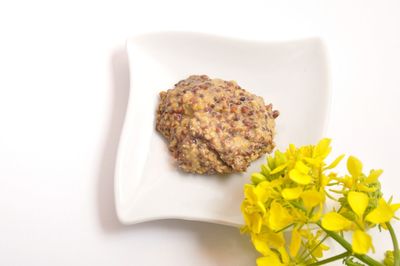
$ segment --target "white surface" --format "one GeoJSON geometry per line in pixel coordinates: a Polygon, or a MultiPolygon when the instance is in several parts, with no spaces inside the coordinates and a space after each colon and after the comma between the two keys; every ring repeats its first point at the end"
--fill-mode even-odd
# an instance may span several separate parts
{"type": "MultiPolygon", "coordinates": [[[[0,258],[0,265],[243,265],[251,265],[256,255],[252,253],[247,239],[239,235],[234,228],[192,222],[164,221],[125,227],[117,223],[113,199],[113,178],[115,154],[128,94],[128,75],[123,47],[126,38],[138,33],[163,30],[193,30],[260,40],[287,40],[312,36],[321,36],[327,45],[332,79],[333,99],[328,135],[334,139],[334,154],[349,150],[361,158],[367,167],[381,167],[386,170],[382,178],[384,192],[399,199],[398,152],[400,148],[399,98],[400,70],[400,1],[335,0],[295,1],[216,1],[206,0],[200,1],[75,1],[40,1],[0,1],[0,258]]],[[[375,234],[377,253],[391,246],[385,235],[375,234]]]]}
{"type": "Polygon", "coordinates": [[[234,174],[224,177],[217,175],[203,176],[188,174],[178,170],[168,150],[165,140],[155,130],[155,112],[157,108],[160,91],[172,88],[174,84],[192,74],[206,74],[211,77],[237,81],[240,86],[265,99],[266,104],[271,103],[282,114],[276,121],[277,138],[276,143],[278,148],[285,149],[291,142],[299,145],[317,142],[322,136],[326,121],[329,99],[327,65],[324,46],[319,39],[308,39],[289,42],[255,42],[204,34],[175,32],[140,35],[129,40],[127,45],[130,74],[130,94],[128,108],[119,147],[115,179],[115,193],[118,218],[125,224],[132,224],[152,220],[173,218],[211,222],[239,227],[244,224],[240,208],[243,197],[243,185],[248,183],[251,173],[260,171],[260,165],[265,162],[265,155],[253,163],[244,174],[234,174]]]}

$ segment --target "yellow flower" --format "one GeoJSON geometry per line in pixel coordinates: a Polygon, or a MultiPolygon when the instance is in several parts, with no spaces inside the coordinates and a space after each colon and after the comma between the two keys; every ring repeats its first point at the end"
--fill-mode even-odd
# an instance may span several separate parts
{"type": "Polygon", "coordinates": [[[352,209],[358,216],[358,217],[362,218],[365,211],[368,205],[369,199],[366,193],[360,192],[350,191],[348,194],[347,199],[349,204],[352,209]]]}
{"type": "Polygon", "coordinates": [[[288,165],[287,163],[280,165],[271,171],[270,174],[271,175],[278,173],[284,170],[288,165]]]}
{"type": "Polygon", "coordinates": [[[285,264],[283,264],[277,254],[273,252],[272,252],[267,255],[263,257],[258,258],[256,262],[257,264],[257,266],[285,266],[285,264]]]}
{"type": "Polygon", "coordinates": [[[320,186],[323,187],[324,187],[330,182],[331,178],[331,177],[324,174],[321,174],[320,179],[320,186]]]}
{"type": "Polygon", "coordinates": [[[292,231],[292,236],[290,246],[289,248],[290,254],[293,258],[294,257],[296,256],[300,248],[301,242],[301,235],[298,229],[297,228],[292,231]]]}
{"type": "Polygon", "coordinates": [[[241,208],[244,218],[246,224],[252,232],[258,233],[261,230],[263,214],[265,214],[266,210],[264,204],[268,197],[268,189],[269,183],[265,181],[261,183],[256,186],[247,184],[245,185],[244,190],[245,199],[242,204],[241,208]]]}
{"type": "Polygon", "coordinates": [[[358,184],[357,184],[356,188],[361,191],[369,193],[370,192],[374,192],[378,190],[380,188],[376,187],[370,187],[362,183],[358,184]]]}
{"type": "Polygon", "coordinates": [[[331,140],[332,139],[324,138],[317,144],[314,151],[315,151],[313,155],[315,155],[312,157],[318,157],[322,159],[326,158],[329,154],[331,150],[330,144],[331,140]]]}
{"type": "Polygon", "coordinates": [[[361,254],[365,254],[372,248],[373,250],[372,240],[370,235],[369,235],[365,232],[360,230],[356,230],[353,234],[352,241],[352,248],[354,253],[361,254]]]}
{"type": "Polygon", "coordinates": [[[330,213],[325,214],[323,218],[322,219],[322,227],[330,231],[340,231],[348,229],[351,225],[351,221],[347,219],[338,213],[334,212],[330,212],[330,213]]]}
{"type": "Polygon", "coordinates": [[[287,188],[283,189],[281,193],[283,198],[287,200],[291,200],[298,199],[300,196],[303,190],[301,187],[295,187],[293,188],[287,188]]]}
{"type": "Polygon", "coordinates": [[[284,246],[285,244],[285,240],[282,232],[277,233],[266,227],[263,227],[260,233],[256,234],[252,234],[252,241],[257,250],[262,254],[265,255],[269,252],[270,248],[278,249],[279,248],[284,246]]]}
{"type": "Polygon", "coordinates": [[[320,204],[324,201],[324,194],[318,191],[314,190],[306,190],[308,191],[304,191],[301,195],[301,197],[303,201],[304,206],[308,209],[310,209],[320,204]]]}
{"type": "Polygon", "coordinates": [[[298,151],[295,145],[293,144],[289,144],[289,146],[285,153],[288,159],[290,159],[296,157],[296,155],[298,151]]]}
{"type": "Polygon", "coordinates": [[[355,181],[354,178],[351,177],[347,175],[346,175],[342,178],[334,178],[338,181],[342,183],[343,183],[344,187],[351,189],[352,188],[355,181]]]}
{"type": "Polygon", "coordinates": [[[343,154],[341,155],[335,159],[332,163],[324,168],[325,170],[330,169],[332,169],[336,167],[341,161],[344,157],[345,155],[343,154]]]}
{"type": "Polygon", "coordinates": [[[287,226],[292,223],[293,219],[292,217],[286,208],[285,208],[279,203],[275,201],[274,200],[271,205],[269,217],[269,225],[272,230],[277,231],[281,230],[287,226]]]}
{"type": "Polygon", "coordinates": [[[348,158],[347,165],[348,171],[351,176],[346,176],[342,178],[332,178],[343,184],[344,188],[350,189],[351,190],[355,190],[368,193],[375,192],[381,187],[376,185],[376,184],[380,175],[382,174],[383,170],[371,170],[371,171],[367,178],[362,172],[363,166],[361,162],[355,156],[351,156],[348,158]]]}
{"type": "Polygon", "coordinates": [[[389,204],[382,198],[381,197],[378,201],[378,206],[367,215],[365,219],[370,222],[374,224],[380,224],[388,222],[394,217],[396,211],[400,208],[400,204],[389,204]]]}
{"type": "Polygon", "coordinates": [[[306,230],[301,230],[301,235],[307,239],[306,243],[305,243],[308,248],[308,249],[313,250],[312,255],[317,258],[321,258],[323,255],[323,251],[328,250],[329,250],[329,247],[321,243],[320,237],[322,233],[323,232],[319,231],[318,232],[314,234],[310,229],[306,230]]]}
{"type": "MultiPolygon", "coordinates": [[[[330,164],[326,164],[325,159],[331,153],[330,139],[323,139],[316,145],[309,145],[297,148],[292,143],[284,153],[276,150],[273,156],[267,156],[267,162],[262,166],[260,171],[251,175],[252,185],[245,185],[244,190],[245,197],[241,208],[246,225],[242,228],[242,232],[249,234],[256,250],[261,253],[262,257],[257,259],[257,265],[270,266],[307,265],[318,261],[323,256],[323,252],[329,248],[321,242],[325,235],[330,235],[329,231],[340,232],[352,230],[352,252],[356,254],[366,254],[373,248],[372,239],[366,230],[378,224],[384,229],[387,222],[394,218],[396,210],[400,208],[400,204],[391,204],[391,199],[387,202],[382,199],[379,180],[382,170],[371,170],[367,175],[363,173],[363,165],[356,157],[350,156],[347,161],[348,175],[341,175],[331,170],[337,166],[345,156],[341,155],[334,160],[330,164]],[[326,196],[336,200],[340,207],[340,211],[329,211],[324,205],[326,196]],[[290,244],[285,244],[284,229],[292,227],[290,244]],[[321,227],[318,231],[311,225],[315,224],[321,227]],[[298,252],[303,248],[305,252],[298,252]]],[[[347,241],[344,237],[338,235],[337,242],[347,241]]]]}
{"type": "MultiPolygon", "coordinates": [[[[321,258],[323,255],[323,251],[329,250],[329,247],[328,246],[324,244],[321,244],[315,248],[312,253],[313,256],[317,258],[321,258]]],[[[314,245],[315,246],[317,243],[314,244],[314,245]]]]}
{"type": "Polygon", "coordinates": [[[384,171],[380,169],[378,170],[371,170],[369,175],[365,181],[365,183],[367,183],[368,184],[377,182],[377,181],[379,177],[383,172],[384,171]]]}
{"type": "Polygon", "coordinates": [[[281,261],[286,265],[288,265],[290,261],[290,259],[285,247],[283,246],[279,248],[278,247],[278,252],[279,252],[281,257],[281,261]]]}
{"type": "MultiPolygon", "coordinates": [[[[390,206],[392,210],[394,213],[395,215],[395,213],[399,208],[400,210],[400,203],[395,203],[397,204],[390,204],[390,206]]],[[[395,217],[396,219],[398,218],[396,217],[395,217]]]]}
{"type": "Polygon", "coordinates": [[[362,165],[361,161],[359,161],[356,157],[352,156],[350,156],[347,161],[347,168],[349,172],[354,178],[358,178],[361,175],[363,166],[362,165]]]}
{"type": "Polygon", "coordinates": [[[271,252],[271,248],[279,248],[274,245],[280,244],[278,245],[283,246],[285,242],[284,241],[283,236],[274,235],[273,236],[271,232],[270,234],[253,234],[252,237],[252,242],[256,250],[263,255],[267,255],[271,252]],[[273,243],[274,246],[270,246],[272,241],[273,243]],[[272,239],[269,239],[268,236],[272,237],[272,239]]]}
{"type": "Polygon", "coordinates": [[[266,181],[261,183],[256,186],[246,184],[244,188],[244,194],[246,199],[252,204],[256,205],[259,203],[263,203],[267,200],[268,196],[267,192],[269,191],[267,189],[270,183],[266,181]]]}
{"type": "Polygon", "coordinates": [[[285,240],[282,232],[276,233],[265,227],[264,226],[262,232],[259,234],[252,234],[252,240],[253,244],[257,251],[261,253],[263,257],[257,260],[257,265],[285,265],[289,262],[289,258],[287,254],[284,246],[285,244],[285,240]],[[280,256],[272,250],[271,249],[277,250],[279,252],[280,256]]]}
{"type": "MultiPolygon", "coordinates": [[[[281,152],[278,150],[276,150],[274,154],[275,155],[274,157],[270,156],[267,157],[268,168],[270,169],[274,169],[274,170],[282,165],[286,164],[287,160],[286,155],[281,152]]],[[[283,167],[282,171],[284,169],[283,167]]]]}
{"type": "Polygon", "coordinates": [[[311,145],[306,145],[308,146],[303,146],[298,149],[299,154],[303,157],[313,158],[313,154],[314,152],[315,146],[311,145]]]}
{"type": "Polygon", "coordinates": [[[258,213],[250,213],[244,210],[243,211],[243,206],[242,209],[242,210],[244,218],[245,224],[249,227],[250,231],[257,233],[261,231],[262,223],[263,220],[261,215],[258,213]]]}
{"type": "Polygon", "coordinates": [[[291,179],[295,182],[302,185],[306,185],[310,183],[312,179],[310,175],[308,175],[310,168],[300,161],[297,161],[295,165],[295,168],[290,171],[289,174],[290,179],[291,179]]]}
{"type": "Polygon", "coordinates": [[[302,173],[296,169],[294,169],[289,172],[289,177],[295,182],[299,184],[306,185],[310,183],[312,179],[311,180],[311,176],[302,173]]]}

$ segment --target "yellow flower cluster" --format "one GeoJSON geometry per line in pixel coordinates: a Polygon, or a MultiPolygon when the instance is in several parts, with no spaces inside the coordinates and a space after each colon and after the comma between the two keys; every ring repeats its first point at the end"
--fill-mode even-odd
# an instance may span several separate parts
{"type": "Polygon", "coordinates": [[[284,153],[277,150],[274,155],[267,158],[267,163],[261,166],[261,172],[252,174],[251,179],[253,183],[244,185],[244,198],[241,208],[245,223],[241,230],[250,235],[254,248],[263,255],[257,261],[257,265],[279,266],[284,265],[305,265],[316,262],[323,256],[323,251],[329,248],[322,243],[329,237],[329,232],[353,231],[352,237],[351,254],[364,254],[373,248],[372,240],[366,231],[376,225],[386,228],[386,224],[393,218],[400,205],[385,201],[382,196],[378,179],[383,170],[373,170],[367,175],[363,174],[361,161],[351,155],[346,162],[349,174],[342,177],[332,171],[345,156],[341,155],[328,165],[324,162],[331,150],[330,139],[322,139],[316,146],[311,145],[298,148],[291,144],[284,153]],[[329,212],[324,208],[327,197],[339,202],[338,209],[329,212]],[[287,229],[291,230],[291,242],[286,245],[284,233],[287,229]],[[339,197],[331,196],[335,192],[339,197]]]}
{"type": "Polygon", "coordinates": [[[332,178],[337,181],[337,186],[341,187],[341,190],[331,190],[343,196],[339,200],[341,204],[340,210],[336,212],[330,212],[324,215],[322,219],[322,227],[330,231],[342,231],[349,230],[353,231],[352,244],[353,252],[359,254],[366,254],[369,250],[373,248],[371,236],[366,231],[370,228],[378,225],[387,230],[386,222],[387,223],[394,218],[396,210],[400,208],[400,204],[391,204],[391,199],[387,203],[382,197],[380,190],[380,183],[377,181],[383,170],[371,170],[368,175],[363,174],[362,164],[357,158],[350,156],[347,161],[347,169],[351,176],[339,177],[332,178]]]}

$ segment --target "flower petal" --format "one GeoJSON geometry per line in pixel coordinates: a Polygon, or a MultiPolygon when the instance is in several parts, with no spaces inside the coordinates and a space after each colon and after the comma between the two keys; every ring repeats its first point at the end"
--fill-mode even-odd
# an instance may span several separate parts
{"type": "Polygon", "coordinates": [[[261,257],[256,260],[257,266],[284,266],[284,264],[282,264],[278,256],[278,255],[273,252],[269,252],[271,253],[266,256],[262,257],[261,257]]]}
{"type": "Polygon", "coordinates": [[[260,233],[256,234],[252,234],[252,241],[255,246],[257,244],[260,248],[261,249],[256,249],[265,256],[270,248],[278,249],[285,246],[285,240],[282,232],[277,233],[266,227],[263,227],[260,233]],[[258,242],[261,242],[265,244],[268,248],[269,249],[263,248],[263,246],[258,242]]]}
{"type": "Polygon", "coordinates": [[[306,185],[310,183],[312,179],[311,180],[311,176],[302,173],[296,169],[294,169],[290,171],[289,174],[290,179],[299,184],[306,185]]]}
{"type": "Polygon", "coordinates": [[[308,174],[310,170],[310,168],[302,162],[301,161],[297,161],[295,165],[295,169],[301,173],[304,174],[308,174]]]}
{"type": "Polygon", "coordinates": [[[321,203],[324,199],[323,194],[315,190],[306,190],[308,191],[304,191],[301,195],[301,197],[303,201],[304,206],[308,209],[310,209],[315,206],[321,203]]]}
{"type": "Polygon", "coordinates": [[[284,265],[288,265],[290,261],[290,259],[285,247],[283,246],[279,248],[278,251],[280,254],[281,259],[284,265]]]}
{"type": "Polygon", "coordinates": [[[254,203],[258,201],[257,196],[255,192],[255,187],[253,185],[247,184],[244,187],[244,193],[245,197],[249,202],[254,203]]]}
{"type": "Polygon", "coordinates": [[[382,198],[380,198],[378,202],[378,206],[367,215],[365,219],[370,222],[375,224],[379,224],[387,222],[391,220],[394,216],[394,212],[389,204],[382,198]]]}
{"type": "Polygon", "coordinates": [[[365,181],[365,183],[369,184],[371,183],[375,183],[383,172],[382,168],[377,170],[371,170],[369,175],[365,181]]]}
{"type": "Polygon", "coordinates": [[[291,155],[295,155],[297,150],[295,145],[293,144],[289,144],[289,147],[287,152],[291,154],[291,155]]]}
{"type": "Polygon", "coordinates": [[[262,239],[259,235],[260,234],[252,234],[252,235],[251,239],[255,249],[260,253],[263,255],[267,255],[272,252],[271,251],[267,242],[262,239]]]}
{"type": "Polygon", "coordinates": [[[331,139],[325,138],[321,140],[320,141],[316,146],[315,151],[315,157],[320,157],[324,158],[330,153],[331,149],[330,145],[331,139]]]}
{"type": "Polygon", "coordinates": [[[289,225],[292,221],[293,220],[287,209],[282,206],[282,205],[275,201],[271,203],[271,206],[269,214],[269,225],[272,230],[277,231],[278,231],[289,225]]]}
{"type": "Polygon", "coordinates": [[[293,258],[294,257],[296,256],[300,248],[301,242],[301,235],[297,228],[292,231],[292,236],[290,246],[289,248],[290,254],[293,258]]]}
{"type": "Polygon", "coordinates": [[[302,188],[300,187],[296,187],[292,188],[287,188],[283,189],[281,193],[283,198],[287,200],[293,200],[299,198],[301,193],[302,193],[302,188]]]}
{"type": "Polygon", "coordinates": [[[320,184],[323,188],[324,187],[330,182],[331,178],[330,176],[326,176],[325,174],[321,174],[320,179],[320,184]]]}
{"type": "Polygon", "coordinates": [[[267,181],[263,181],[256,186],[254,191],[257,197],[257,200],[263,203],[269,198],[269,192],[272,188],[271,183],[267,181]]]}
{"type": "Polygon", "coordinates": [[[322,161],[320,158],[310,158],[306,157],[302,159],[304,160],[304,161],[313,166],[318,167],[321,165],[322,161]]]}
{"type": "Polygon", "coordinates": [[[272,231],[268,231],[262,234],[265,240],[268,244],[270,246],[273,248],[280,248],[284,246],[285,244],[285,240],[282,232],[276,233],[272,231]]]}
{"type": "Polygon", "coordinates": [[[322,213],[324,209],[323,208],[323,203],[320,203],[319,205],[318,212],[317,212],[314,214],[312,216],[310,220],[312,222],[316,222],[320,220],[322,213]]]}
{"type": "Polygon", "coordinates": [[[323,244],[321,244],[317,247],[316,247],[312,253],[313,256],[317,258],[322,258],[323,256],[323,251],[328,250],[329,250],[329,247],[323,244]]]}
{"type": "Polygon", "coordinates": [[[288,163],[286,163],[281,165],[280,165],[271,171],[270,174],[271,175],[278,173],[285,169],[288,165],[288,163]]]}
{"type": "Polygon", "coordinates": [[[377,191],[379,188],[376,186],[368,187],[367,185],[360,183],[356,185],[357,189],[361,191],[366,192],[368,193],[377,191]]]}
{"type": "Polygon", "coordinates": [[[347,168],[350,174],[354,177],[358,177],[361,175],[362,171],[362,166],[363,168],[361,161],[356,158],[357,157],[351,156],[350,156],[347,161],[347,168]]]}
{"type": "Polygon", "coordinates": [[[262,216],[258,213],[251,213],[243,212],[243,216],[246,224],[252,232],[257,233],[258,233],[261,231],[262,225],[262,216]]]}
{"type": "Polygon", "coordinates": [[[362,217],[368,205],[369,199],[367,195],[367,194],[361,192],[351,191],[349,191],[347,199],[349,204],[352,209],[358,216],[358,217],[362,217]]]}
{"type": "Polygon", "coordinates": [[[390,206],[393,212],[395,213],[400,207],[400,203],[396,203],[398,204],[391,204],[390,206]]]}
{"type": "Polygon", "coordinates": [[[352,241],[352,248],[354,253],[361,254],[366,254],[372,246],[372,240],[370,235],[369,235],[365,232],[360,230],[356,230],[353,234],[352,241]]]}
{"type": "Polygon", "coordinates": [[[344,158],[345,154],[343,154],[341,155],[334,160],[331,164],[324,168],[325,169],[332,169],[336,167],[341,161],[344,158]]]}
{"type": "Polygon", "coordinates": [[[331,212],[326,214],[325,215],[322,219],[322,225],[324,229],[331,231],[339,231],[344,230],[350,227],[352,222],[341,215],[335,212],[331,212]]]}

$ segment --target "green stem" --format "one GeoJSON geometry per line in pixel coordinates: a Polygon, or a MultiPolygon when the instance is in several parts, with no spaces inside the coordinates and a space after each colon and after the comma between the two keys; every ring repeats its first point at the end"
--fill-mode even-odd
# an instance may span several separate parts
{"type": "Polygon", "coordinates": [[[307,210],[302,206],[296,202],[290,202],[290,204],[299,209],[303,211],[307,214],[307,210]]]}
{"type": "MultiPolygon", "coordinates": [[[[332,231],[325,230],[322,226],[320,222],[317,223],[317,224],[321,229],[325,231],[326,235],[327,234],[337,242],[344,248],[348,251],[353,253],[351,244],[349,243],[342,237],[338,234],[332,231]]],[[[355,254],[355,253],[352,255],[368,265],[373,266],[382,266],[384,265],[375,260],[367,255],[355,254]]]]}
{"type": "Polygon", "coordinates": [[[303,246],[304,248],[300,255],[299,254],[299,258],[301,258],[301,260],[306,259],[304,258],[303,257],[307,251],[306,246],[302,240],[301,241],[302,248],[303,246]]]}
{"type": "Polygon", "coordinates": [[[394,260],[394,266],[400,266],[400,258],[399,247],[396,235],[395,236],[395,232],[393,228],[389,222],[387,222],[386,225],[390,233],[390,235],[392,239],[394,251],[393,250],[394,260]]]}
{"type": "Polygon", "coordinates": [[[286,226],[279,230],[274,233],[277,233],[281,232],[289,228],[295,224],[293,223],[291,224],[290,224],[287,226],[286,226]]]}
{"type": "Polygon", "coordinates": [[[351,260],[346,260],[345,263],[347,266],[367,266],[364,264],[362,264],[358,262],[355,262],[351,260]]]}
{"type": "Polygon", "coordinates": [[[327,192],[326,190],[325,192],[326,196],[332,200],[336,201],[337,203],[338,200],[327,192]]]}
{"type": "Polygon", "coordinates": [[[345,252],[340,254],[323,260],[319,261],[315,263],[309,264],[309,266],[315,266],[322,265],[338,260],[346,257],[352,254],[348,251],[345,252]]]}

